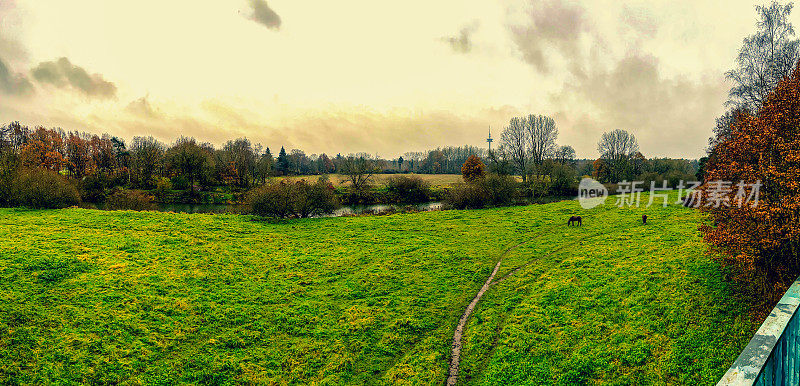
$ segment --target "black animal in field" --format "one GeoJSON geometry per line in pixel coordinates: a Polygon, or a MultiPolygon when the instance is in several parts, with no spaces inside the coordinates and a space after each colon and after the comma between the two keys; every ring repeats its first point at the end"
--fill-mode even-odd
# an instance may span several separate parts
{"type": "Polygon", "coordinates": [[[646,225],[647,219],[649,217],[645,214],[643,214],[642,217],[642,221],[643,225],[646,225]]]}
{"type": "Polygon", "coordinates": [[[582,224],[582,220],[581,216],[571,216],[568,221],[568,226],[570,226],[574,225],[581,226],[582,224]]]}

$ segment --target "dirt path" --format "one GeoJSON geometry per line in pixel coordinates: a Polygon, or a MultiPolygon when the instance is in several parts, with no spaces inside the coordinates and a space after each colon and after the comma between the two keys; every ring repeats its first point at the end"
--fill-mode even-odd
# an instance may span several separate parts
{"type": "Polygon", "coordinates": [[[528,265],[540,260],[575,244],[579,242],[588,240],[603,234],[603,230],[584,237],[579,240],[564,245],[548,252],[544,256],[528,262],[507,273],[496,281],[494,279],[505,257],[512,251],[525,244],[538,239],[538,234],[525,241],[519,243],[507,249],[500,257],[491,274],[478,293],[467,307],[461,317],[455,330],[452,343],[452,349],[449,367],[449,375],[447,381],[447,386],[453,386],[457,383],[460,358],[462,346],[462,341],[463,330],[469,317],[477,304],[485,293],[487,289],[513,275],[528,265]]]}
{"type": "Polygon", "coordinates": [[[459,364],[462,345],[462,338],[463,330],[471,313],[486,291],[492,284],[494,278],[507,254],[522,245],[535,239],[535,237],[517,244],[506,250],[500,257],[491,274],[474,298],[464,311],[455,330],[452,343],[452,348],[447,385],[452,386],[456,384],[458,377],[459,364]]]}

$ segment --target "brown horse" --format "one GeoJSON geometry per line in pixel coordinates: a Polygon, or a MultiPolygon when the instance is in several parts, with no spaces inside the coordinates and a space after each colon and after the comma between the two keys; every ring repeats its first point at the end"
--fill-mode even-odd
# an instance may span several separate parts
{"type": "Polygon", "coordinates": [[[643,214],[642,217],[642,221],[643,225],[646,225],[646,223],[648,216],[645,214],[643,214]]]}
{"type": "Polygon", "coordinates": [[[572,226],[574,224],[578,226],[581,226],[582,224],[582,220],[581,216],[571,216],[568,221],[568,226],[572,226]]]}

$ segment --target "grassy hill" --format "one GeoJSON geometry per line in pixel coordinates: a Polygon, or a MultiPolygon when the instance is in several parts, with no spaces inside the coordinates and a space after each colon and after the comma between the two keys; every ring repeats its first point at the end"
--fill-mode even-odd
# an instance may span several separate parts
{"type": "Polygon", "coordinates": [[[0,209],[0,377],[3,383],[40,383],[59,382],[349,384],[378,383],[442,384],[446,377],[452,336],[456,321],[508,247],[526,242],[507,254],[497,278],[515,272],[490,288],[466,326],[460,381],[477,384],[541,383],[546,384],[607,383],[715,383],[744,346],[757,326],[748,320],[748,309],[732,297],[715,264],[710,262],[696,229],[702,215],[681,207],[635,209],[604,207],[586,211],[572,202],[470,211],[449,211],[370,217],[312,219],[274,223],[254,221],[248,216],[118,212],[71,209],[52,211],[0,209]],[[568,228],[565,221],[570,214],[584,215],[584,227],[568,228]],[[642,227],[639,217],[645,209],[651,219],[642,227]]]}

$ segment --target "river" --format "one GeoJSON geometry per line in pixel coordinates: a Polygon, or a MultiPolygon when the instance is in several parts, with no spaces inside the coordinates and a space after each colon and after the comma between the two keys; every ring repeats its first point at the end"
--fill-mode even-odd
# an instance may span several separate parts
{"type": "MultiPolygon", "coordinates": [[[[404,209],[409,208],[420,211],[440,210],[442,206],[441,202],[431,202],[420,204],[388,204],[368,205],[346,206],[341,207],[331,214],[321,217],[337,217],[358,214],[377,214],[395,211],[400,211],[404,209]]],[[[245,213],[248,209],[246,205],[216,204],[166,204],[156,203],[156,211],[182,213],[234,213],[238,214],[245,213]]]]}

